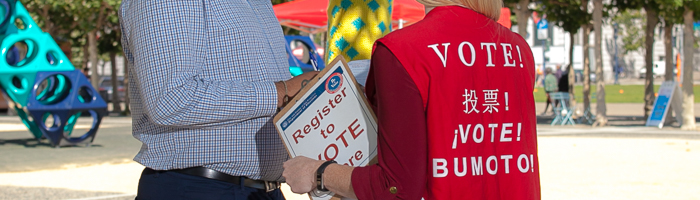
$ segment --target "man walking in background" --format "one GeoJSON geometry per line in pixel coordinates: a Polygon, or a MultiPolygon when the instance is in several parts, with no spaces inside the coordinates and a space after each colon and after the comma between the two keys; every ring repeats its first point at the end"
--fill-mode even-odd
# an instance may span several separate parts
{"type": "MultiPolygon", "coordinates": [[[[558,90],[558,81],[554,74],[553,76],[552,69],[550,68],[546,68],[545,71],[545,80],[544,87],[547,98],[546,106],[542,114],[540,115],[544,115],[546,114],[549,107],[552,103],[550,97],[550,93],[559,91],[558,90]]],[[[554,108],[554,105],[552,105],[552,108],[554,108]]]]}

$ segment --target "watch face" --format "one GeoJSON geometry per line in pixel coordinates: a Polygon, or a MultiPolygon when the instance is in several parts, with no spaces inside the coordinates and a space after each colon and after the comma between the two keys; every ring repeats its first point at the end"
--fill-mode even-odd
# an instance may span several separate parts
{"type": "Polygon", "coordinates": [[[330,197],[334,195],[335,194],[330,191],[319,191],[318,189],[314,189],[313,191],[308,194],[312,195],[310,196],[323,198],[327,197],[330,197]]]}

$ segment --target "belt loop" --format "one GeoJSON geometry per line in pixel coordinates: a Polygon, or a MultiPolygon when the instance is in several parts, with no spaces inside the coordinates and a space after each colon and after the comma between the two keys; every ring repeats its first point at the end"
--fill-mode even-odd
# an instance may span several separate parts
{"type": "Polygon", "coordinates": [[[265,189],[267,193],[271,192],[279,188],[280,188],[281,184],[279,182],[275,181],[264,181],[265,189]]]}
{"type": "Polygon", "coordinates": [[[271,183],[273,182],[265,181],[264,180],[264,185],[266,193],[268,193],[274,190],[272,186],[271,188],[271,183]]]}
{"type": "Polygon", "coordinates": [[[246,177],[242,176],[241,176],[239,180],[239,186],[242,191],[246,186],[245,185],[245,181],[246,177]]]}

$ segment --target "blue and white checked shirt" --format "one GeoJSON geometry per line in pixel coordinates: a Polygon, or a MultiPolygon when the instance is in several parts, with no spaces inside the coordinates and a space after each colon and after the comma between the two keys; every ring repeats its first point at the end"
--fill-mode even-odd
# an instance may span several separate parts
{"type": "Polygon", "coordinates": [[[131,107],[133,111],[133,135],[144,144],[134,160],[149,168],[163,170],[202,166],[232,175],[270,181],[282,180],[282,163],[289,157],[272,123],[277,107],[277,92],[273,82],[291,78],[288,66],[282,31],[269,0],[123,0],[120,11],[121,25],[123,33],[123,47],[130,72],[130,83],[131,107]]]}

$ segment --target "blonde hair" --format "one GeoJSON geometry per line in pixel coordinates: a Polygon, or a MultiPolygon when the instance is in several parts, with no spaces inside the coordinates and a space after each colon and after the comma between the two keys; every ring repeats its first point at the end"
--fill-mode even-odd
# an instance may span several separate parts
{"type": "Polygon", "coordinates": [[[453,5],[465,7],[473,10],[486,16],[487,17],[497,21],[500,16],[500,12],[503,4],[502,0],[415,0],[418,2],[426,6],[434,7],[443,6],[449,6],[453,5]]]}

